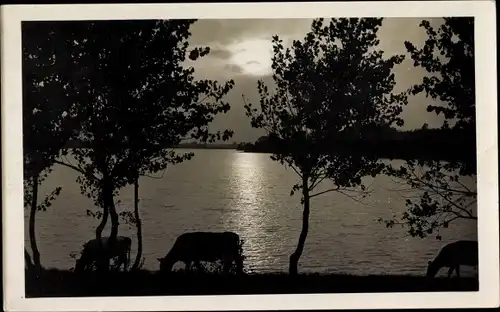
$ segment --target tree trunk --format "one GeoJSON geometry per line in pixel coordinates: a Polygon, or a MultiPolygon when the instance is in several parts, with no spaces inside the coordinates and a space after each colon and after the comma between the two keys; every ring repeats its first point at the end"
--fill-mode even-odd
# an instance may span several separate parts
{"type": "Polygon", "coordinates": [[[96,229],[96,238],[99,243],[99,247],[101,247],[100,244],[102,236],[102,233],[107,223],[109,214],[109,207],[106,200],[107,194],[107,176],[105,163],[102,157],[96,157],[96,161],[101,168],[101,172],[103,173],[103,177],[101,181],[99,181],[100,185],[101,198],[100,199],[102,205],[103,211],[102,219],[100,223],[96,229]]]}
{"type": "Polygon", "coordinates": [[[103,178],[101,189],[102,195],[101,193],[102,198],[103,212],[102,219],[100,223],[96,229],[96,238],[98,242],[99,250],[99,256],[97,260],[97,270],[100,271],[104,271],[104,272],[109,270],[109,258],[106,251],[102,247],[102,233],[107,223],[109,214],[109,206],[107,198],[109,193],[107,183],[103,178]]]}
{"type": "Polygon", "coordinates": [[[115,241],[118,235],[119,217],[118,212],[117,214],[116,208],[114,203],[114,199],[112,193],[111,193],[109,197],[109,211],[111,222],[111,226],[110,241],[113,242],[115,241]]]}
{"type": "Polygon", "coordinates": [[[107,221],[108,213],[111,220],[111,227],[110,240],[115,240],[118,234],[119,217],[116,211],[116,208],[114,204],[113,189],[112,182],[109,182],[105,177],[102,185],[103,207],[104,212],[103,215],[103,219],[101,223],[96,230],[96,238],[99,239],[102,237],[102,233],[107,221]]]}
{"type": "Polygon", "coordinates": [[[37,173],[32,177],[33,181],[33,191],[31,205],[30,210],[29,229],[29,233],[30,243],[32,251],[33,261],[34,268],[38,271],[41,269],[40,254],[37,245],[35,231],[35,220],[37,208],[38,186],[38,181],[39,177],[37,173]]]}
{"type": "Polygon", "coordinates": [[[106,225],[108,218],[109,212],[107,207],[106,204],[103,208],[103,213],[101,221],[99,225],[97,226],[96,231],[96,238],[99,242],[100,241],[102,237],[102,233],[106,225]]]}
{"type": "Polygon", "coordinates": [[[303,206],[303,210],[302,229],[300,234],[298,243],[295,251],[290,257],[289,274],[294,276],[298,275],[298,263],[303,251],[308,232],[309,226],[310,202],[308,184],[308,176],[304,174],[302,183],[303,189],[303,198],[304,202],[303,206]]]}
{"type": "Polygon", "coordinates": [[[104,205],[102,219],[100,223],[96,229],[96,239],[97,239],[100,252],[99,256],[97,260],[97,270],[100,271],[108,271],[109,269],[109,260],[108,258],[103,251],[101,237],[102,239],[102,233],[106,225],[108,218],[109,213],[107,205],[104,205]]]}
{"type": "Polygon", "coordinates": [[[138,269],[141,260],[142,254],[142,226],[138,206],[139,200],[138,196],[139,184],[138,178],[137,178],[134,184],[134,216],[136,221],[137,233],[138,246],[137,253],[134,263],[132,267],[133,270],[138,269]]]}
{"type": "Polygon", "coordinates": [[[109,261],[111,258],[111,254],[108,253],[108,251],[114,250],[118,234],[119,217],[116,211],[116,208],[114,202],[113,191],[113,187],[112,182],[106,182],[105,191],[106,189],[105,198],[105,204],[108,208],[111,222],[111,230],[110,235],[108,241],[108,246],[109,250],[106,250],[106,254],[107,264],[106,268],[109,269],[109,261]]]}

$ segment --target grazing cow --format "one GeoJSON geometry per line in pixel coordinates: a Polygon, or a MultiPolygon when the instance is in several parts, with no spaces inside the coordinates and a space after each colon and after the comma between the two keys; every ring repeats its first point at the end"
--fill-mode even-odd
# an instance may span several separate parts
{"type": "Polygon", "coordinates": [[[124,271],[126,271],[129,265],[130,259],[130,250],[132,242],[131,238],[122,236],[117,236],[115,243],[110,242],[109,237],[105,237],[101,238],[101,246],[96,238],[86,243],[81,256],[76,262],[75,271],[83,271],[92,266],[94,262],[99,263],[100,258],[108,261],[112,258],[117,257],[119,262],[117,268],[119,268],[123,263],[124,267],[124,271]]]}
{"type": "Polygon", "coordinates": [[[170,272],[175,264],[179,261],[183,262],[188,272],[194,262],[199,269],[200,264],[199,261],[203,261],[214,262],[221,259],[223,263],[223,269],[225,273],[229,272],[234,260],[236,262],[237,272],[240,273],[243,271],[243,260],[240,251],[240,238],[236,233],[230,232],[193,232],[180,235],[176,240],[173,247],[164,258],[158,258],[160,265],[160,271],[165,272],[170,272]]]}
{"type": "Polygon", "coordinates": [[[429,261],[428,265],[427,276],[431,278],[435,276],[440,269],[444,267],[449,267],[448,276],[451,277],[453,271],[455,270],[457,277],[460,277],[460,265],[473,266],[477,268],[478,262],[478,245],[477,241],[458,241],[444,246],[434,260],[435,261],[429,261]]]}

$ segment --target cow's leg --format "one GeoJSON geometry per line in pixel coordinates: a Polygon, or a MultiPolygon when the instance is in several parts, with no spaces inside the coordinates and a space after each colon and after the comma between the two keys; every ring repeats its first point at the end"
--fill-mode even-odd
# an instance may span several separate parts
{"type": "Polygon", "coordinates": [[[232,257],[228,257],[227,256],[223,257],[223,273],[225,274],[229,273],[230,270],[232,265],[233,260],[232,257]]]}
{"type": "Polygon", "coordinates": [[[98,251],[96,258],[97,270],[106,272],[109,271],[110,262],[110,258],[108,254],[104,252],[100,251],[99,253],[98,251]]]}
{"type": "Polygon", "coordinates": [[[97,271],[100,269],[100,265],[99,267],[100,262],[99,255],[92,254],[84,260],[84,271],[97,271]]]}
{"type": "Polygon", "coordinates": [[[455,266],[451,265],[448,271],[448,278],[450,278],[455,268],[455,266]]]}
{"type": "Polygon", "coordinates": [[[185,262],[185,271],[187,272],[191,270],[192,261],[188,260],[185,262]]]}
{"type": "Polygon", "coordinates": [[[110,251],[108,255],[111,268],[110,266],[110,270],[111,269],[115,272],[120,270],[121,264],[121,257],[119,253],[115,253],[111,251],[110,251]]]}
{"type": "Polygon", "coordinates": [[[459,279],[460,276],[460,265],[456,265],[455,270],[456,274],[459,279]]]}
{"type": "Polygon", "coordinates": [[[194,263],[196,267],[197,271],[201,271],[202,269],[201,264],[199,260],[195,260],[194,263]]]}
{"type": "Polygon", "coordinates": [[[234,254],[233,253],[232,259],[232,263],[234,262],[236,268],[236,273],[239,274],[243,272],[243,259],[239,252],[238,252],[234,254]]]}
{"type": "Polygon", "coordinates": [[[236,262],[237,273],[240,274],[244,273],[243,272],[243,261],[242,257],[238,255],[235,260],[236,262]]]}
{"type": "Polygon", "coordinates": [[[124,270],[123,268],[124,272],[127,272],[128,268],[127,257],[127,252],[126,249],[122,255],[122,257],[121,261],[123,264],[124,270]]]}
{"type": "Polygon", "coordinates": [[[119,270],[121,265],[120,262],[120,257],[114,257],[110,256],[110,271],[111,271],[115,272],[119,270]]]}
{"type": "Polygon", "coordinates": [[[120,271],[122,270],[122,266],[123,264],[123,269],[125,272],[125,264],[126,260],[124,258],[122,254],[119,254],[118,259],[118,263],[117,270],[120,271]]]}

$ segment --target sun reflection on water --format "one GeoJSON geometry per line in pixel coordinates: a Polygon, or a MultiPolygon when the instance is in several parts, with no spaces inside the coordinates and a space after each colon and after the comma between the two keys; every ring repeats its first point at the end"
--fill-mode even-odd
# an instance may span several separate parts
{"type": "Polygon", "coordinates": [[[273,256],[266,253],[272,245],[267,237],[274,233],[267,233],[268,215],[264,210],[265,202],[269,193],[267,189],[268,183],[265,170],[265,166],[262,163],[263,155],[250,153],[237,153],[233,159],[232,168],[233,171],[230,191],[232,200],[231,205],[231,213],[227,215],[227,222],[233,224],[239,234],[244,241],[244,251],[247,258],[246,264],[252,264],[249,269],[253,266],[261,267],[273,264],[273,256]]]}

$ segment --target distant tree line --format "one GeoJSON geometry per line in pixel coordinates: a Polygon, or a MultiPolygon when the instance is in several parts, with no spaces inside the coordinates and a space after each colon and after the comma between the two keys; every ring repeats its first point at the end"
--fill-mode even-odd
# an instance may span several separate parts
{"type": "MultiPolygon", "coordinates": [[[[429,128],[425,125],[420,129],[401,131],[391,127],[380,127],[362,137],[357,138],[348,136],[332,139],[329,143],[325,143],[324,149],[332,153],[361,154],[373,155],[381,158],[394,159],[419,159],[424,160],[435,159],[453,161],[466,161],[474,165],[476,158],[475,143],[476,145],[476,137],[474,132],[466,131],[459,129],[453,129],[429,128]]],[[[237,150],[248,152],[265,153],[272,153],[276,151],[278,145],[266,135],[261,137],[253,143],[247,142],[237,144],[237,150]]]]}
{"type": "MultiPolygon", "coordinates": [[[[211,143],[187,142],[169,146],[165,145],[164,148],[175,148],[196,149],[235,149],[239,146],[237,143],[211,143]]],[[[64,148],[68,149],[81,148],[93,148],[90,144],[77,139],[72,139],[65,142],[64,148]]]]}

